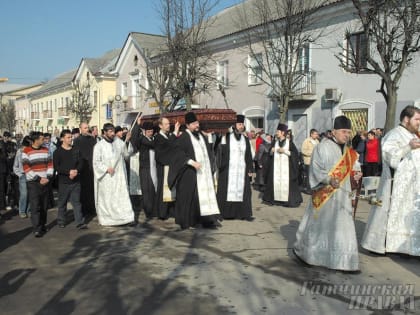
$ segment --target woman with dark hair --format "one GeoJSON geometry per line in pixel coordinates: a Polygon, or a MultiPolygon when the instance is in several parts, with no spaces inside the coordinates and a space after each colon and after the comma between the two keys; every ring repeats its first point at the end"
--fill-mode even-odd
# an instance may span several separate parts
{"type": "Polygon", "coordinates": [[[22,146],[18,150],[15,157],[13,167],[13,172],[19,179],[19,183],[18,187],[19,193],[19,216],[22,218],[27,218],[30,213],[28,198],[27,193],[27,187],[25,174],[23,170],[22,159],[22,150],[26,147],[31,146],[31,139],[29,136],[25,136],[22,141],[22,146]]]}

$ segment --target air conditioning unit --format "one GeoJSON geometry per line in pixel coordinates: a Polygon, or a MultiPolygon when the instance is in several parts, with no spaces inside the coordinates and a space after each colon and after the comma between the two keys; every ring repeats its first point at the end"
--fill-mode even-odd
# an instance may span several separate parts
{"type": "Polygon", "coordinates": [[[338,89],[336,88],[329,88],[325,89],[325,100],[327,101],[331,101],[338,102],[340,97],[339,93],[340,94],[338,89]]]}

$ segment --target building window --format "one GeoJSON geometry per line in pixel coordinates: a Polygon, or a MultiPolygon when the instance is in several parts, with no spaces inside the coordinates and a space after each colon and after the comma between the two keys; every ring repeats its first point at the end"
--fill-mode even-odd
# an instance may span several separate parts
{"type": "Polygon", "coordinates": [[[128,96],[128,86],[127,82],[123,82],[121,86],[121,96],[128,96]]]}
{"type": "Polygon", "coordinates": [[[345,60],[346,70],[350,72],[363,72],[367,67],[368,45],[366,36],[364,32],[350,34],[347,38],[345,46],[346,51],[345,52],[345,60]]]}
{"type": "Polygon", "coordinates": [[[99,92],[95,91],[93,93],[93,103],[94,107],[96,107],[98,103],[98,93],[99,92]]]}
{"type": "Polygon", "coordinates": [[[300,73],[308,73],[310,70],[310,43],[304,43],[300,49],[299,48],[298,59],[298,63],[299,61],[298,68],[300,73]]]}
{"type": "Polygon", "coordinates": [[[252,85],[261,83],[262,75],[262,61],[263,63],[262,53],[258,53],[258,54],[248,56],[248,85],[252,85]]]}
{"type": "Polygon", "coordinates": [[[107,103],[106,106],[106,119],[112,119],[112,104],[107,103]]]}
{"type": "Polygon", "coordinates": [[[229,85],[228,74],[228,61],[226,60],[222,61],[217,62],[217,76],[218,86],[220,83],[223,87],[227,87],[229,85]]]}

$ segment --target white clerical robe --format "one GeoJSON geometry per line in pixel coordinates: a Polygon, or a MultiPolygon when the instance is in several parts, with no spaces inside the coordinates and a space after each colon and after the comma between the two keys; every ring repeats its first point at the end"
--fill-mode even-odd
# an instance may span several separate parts
{"type": "Polygon", "coordinates": [[[195,158],[196,162],[200,163],[201,165],[200,169],[196,171],[197,177],[198,196],[200,207],[200,215],[205,216],[217,214],[221,214],[218,206],[214,187],[213,178],[210,161],[208,155],[206,143],[201,133],[198,140],[189,130],[185,131],[189,134],[192,144],[194,150],[195,158]]]}
{"type": "Polygon", "coordinates": [[[134,214],[129,196],[125,163],[124,158],[128,158],[129,153],[125,144],[122,140],[116,137],[112,143],[109,142],[104,139],[95,145],[93,155],[94,185],[96,207],[99,224],[106,226],[122,225],[134,222],[134,214]],[[111,166],[115,171],[113,175],[109,174],[106,170],[111,166]]]}
{"type": "Polygon", "coordinates": [[[280,153],[277,151],[280,147],[278,141],[275,141],[274,152],[273,176],[273,180],[274,200],[287,202],[289,199],[289,157],[291,153],[289,149],[289,141],[287,138],[283,147],[284,152],[280,153]]]}
{"type": "Polygon", "coordinates": [[[398,126],[386,134],[382,142],[382,157],[383,169],[377,193],[377,198],[381,204],[375,205],[371,208],[362,241],[361,246],[366,249],[377,253],[394,252],[404,253],[412,255],[420,256],[420,210],[417,202],[420,184],[419,173],[420,158],[419,149],[415,150],[410,150],[409,141],[417,135],[415,135],[402,126],[398,126]],[[394,178],[392,181],[391,168],[394,168],[394,178]]]}
{"type": "MultiPolygon", "coordinates": [[[[295,253],[306,262],[312,265],[323,266],[333,269],[350,271],[359,269],[358,248],[355,227],[352,215],[351,192],[350,178],[348,176],[333,194],[329,200],[318,210],[313,207],[312,200],[310,200],[298,229],[296,236],[297,240],[294,246],[295,253]]],[[[309,174],[310,185],[313,190],[329,184],[330,180],[329,172],[342,157],[341,148],[333,141],[329,139],[325,139],[320,144],[315,147],[313,152],[309,174]]]]}
{"type": "MultiPolygon", "coordinates": [[[[237,140],[233,132],[227,135],[230,137],[229,142],[229,168],[227,197],[227,201],[232,202],[242,202],[244,198],[243,198],[245,182],[245,177],[246,167],[245,156],[246,146],[245,137],[241,136],[239,140],[237,140]]],[[[226,144],[225,136],[222,140],[222,144],[226,144]]]]}

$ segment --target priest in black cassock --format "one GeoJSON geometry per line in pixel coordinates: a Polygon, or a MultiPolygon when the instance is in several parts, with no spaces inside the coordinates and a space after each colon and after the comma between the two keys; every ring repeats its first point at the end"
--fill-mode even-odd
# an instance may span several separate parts
{"type": "Polygon", "coordinates": [[[245,127],[244,122],[245,116],[241,115],[237,115],[237,120],[232,132],[226,134],[223,138],[219,148],[221,156],[219,170],[219,176],[217,194],[218,203],[223,219],[239,219],[253,221],[252,215],[251,192],[250,176],[254,171],[250,140],[244,135],[245,127]]]}
{"type": "Polygon", "coordinates": [[[158,184],[157,189],[157,214],[159,219],[165,220],[174,215],[175,200],[176,196],[175,188],[170,190],[167,182],[169,170],[169,164],[174,160],[175,144],[179,130],[180,124],[177,122],[173,133],[170,132],[170,123],[169,119],[165,117],[161,117],[159,120],[159,133],[156,134],[155,139],[155,154],[157,173],[158,184]]]}
{"type": "Polygon", "coordinates": [[[82,212],[85,217],[91,217],[97,214],[96,213],[94,195],[94,185],[93,162],[93,148],[97,142],[93,136],[89,132],[89,128],[88,124],[82,122],[79,126],[80,136],[76,137],[73,142],[73,146],[78,149],[81,155],[83,162],[83,167],[80,173],[80,178],[81,192],[80,199],[82,206],[82,212]]]}
{"type": "Polygon", "coordinates": [[[175,218],[175,222],[180,225],[181,229],[194,228],[196,225],[201,223],[203,227],[214,227],[218,226],[217,217],[220,213],[217,203],[216,195],[214,187],[213,172],[211,160],[212,156],[211,145],[204,134],[200,130],[200,125],[194,112],[189,112],[185,115],[186,131],[176,140],[177,148],[173,155],[173,161],[170,166],[169,172],[168,181],[170,187],[176,187],[175,218]]]}
{"type": "Polygon", "coordinates": [[[155,147],[154,138],[154,127],[152,122],[144,122],[142,128],[144,132],[143,134],[140,129],[141,117],[139,117],[137,123],[133,128],[132,132],[131,143],[135,149],[139,151],[140,166],[140,170],[139,174],[140,178],[140,185],[142,190],[143,202],[143,208],[147,219],[151,219],[157,216],[157,199],[156,195],[157,189],[157,176],[154,145],[155,147]]]}
{"type": "Polygon", "coordinates": [[[271,205],[275,204],[287,207],[298,207],[303,201],[299,186],[298,179],[299,170],[298,163],[299,154],[297,149],[292,140],[287,138],[286,135],[288,129],[287,125],[280,123],[277,128],[275,140],[272,142],[270,154],[270,158],[266,180],[266,188],[263,195],[263,202],[271,205]]]}

